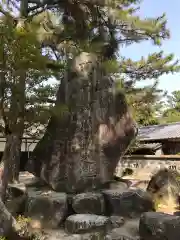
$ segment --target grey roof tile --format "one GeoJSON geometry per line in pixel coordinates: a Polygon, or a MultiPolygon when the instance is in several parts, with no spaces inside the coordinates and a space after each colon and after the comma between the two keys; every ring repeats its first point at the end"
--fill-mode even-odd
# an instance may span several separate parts
{"type": "Polygon", "coordinates": [[[163,145],[160,143],[147,143],[145,144],[140,144],[137,148],[147,149],[151,149],[154,150],[158,149],[163,145]]]}
{"type": "Polygon", "coordinates": [[[141,127],[139,128],[138,137],[140,141],[157,140],[167,139],[171,139],[180,138],[180,122],[175,122],[177,123],[165,124],[157,125],[147,126],[141,127]]]}

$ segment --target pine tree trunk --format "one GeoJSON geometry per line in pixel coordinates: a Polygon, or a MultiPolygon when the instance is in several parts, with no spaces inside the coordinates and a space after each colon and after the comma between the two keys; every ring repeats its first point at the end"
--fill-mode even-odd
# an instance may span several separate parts
{"type": "Polygon", "coordinates": [[[19,163],[21,151],[21,138],[18,136],[13,134],[9,134],[6,138],[6,142],[5,149],[3,154],[2,161],[4,164],[4,169],[2,177],[1,196],[3,201],[5,201],[6,196],[6,192],[7,188],[9,182],[17,182],[19,179],[19,163]]]}
{"type": "Polygon", "coordinates": [[[5,162],[7,157],[9,159],[7,164],[12,167],[9,168],[11,168],[9,176],[9,182],[15,182],[19,181],[19,169],[20,165],[21,147],[22,139],[24,131],[24,126],[25,108],[26,100],[25,91],[26,77],[26,73],[23,69],[19,69],[15,71],[16,78],[15,81],[15,86],[13,86],[11,90],[12,92],[9,113],[10,111],[9,118],[8,127],[10,132],[7,136],[7,149],[8,153],[5,153],[5,162]]]}
{"type": "Polygon", "coordinates": [[[57,94],[56,111],[59,111],[62,105],[67,105],[69,110],[66,114],[62,115],[54,114],[51,119],[47,128],[45,135],[37,145],[28,163],[27,169],[34,174],[44,180],[54,189],[58,191],[73,192],[80,192],[100,188],[112,179],[118,162],[120,158],[136,134],[136,130],[135,123],[132,118],[127,105],[125,97],[123,93],[113,94],[113,83],[111,79],[105,76],[95,57],[90,54],[84,53],[75,59],[67,76],[61,84],[57,94]]]}

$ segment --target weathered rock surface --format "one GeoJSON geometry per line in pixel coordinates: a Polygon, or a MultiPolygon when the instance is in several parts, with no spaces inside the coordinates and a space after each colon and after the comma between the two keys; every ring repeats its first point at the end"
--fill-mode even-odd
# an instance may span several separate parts
{"type": "Polygon", "coordinates": [[[140,220],[139,231],[140,237],[144,240],[165,240],[163,239],[170,240],[179,240],[180,238],[180,217],[175,216],[163,213],[151,212],[147,212],[142,215],[140,220]]]}
{"type": "Polygon", "coordinates": [[[127,179],[123,177],[125,176],[120,177],[116,175],[115,174],[113,179],[117,182],[122,183],[124,183],[128,186],[126,187],[130,187],[132,183],[133,182],[127,179]]]}
{"type": "Polygon", "coordinates": [[[14,230],[14,225],[15,221],[12,216],[7,209],[3,202],[0,199],[0,236],[5,237],[7,237],[13,234],[14,230]]]}
{"type": "Polygon", "coordinates": [[[86,191],[90,191],[101,188],[106,183],[112,180],[117,165],[120,158],[136,135],[137,131],[136,125],[132,117],[123,92],[113,94],[113,80],[108,77],[104,76],[99,62],[94,54],[84,53],[74,59],[68,73],[65,78],[61,82],[57,95],[56,107],[62,106],[66,105],[70,112],[67,112],[62,115],[54,114],[50,120],[45,135],[36,146],[32,155],[28,162],[27,170],[36,176],[40,177],[56,191],[71,193],[80,193],[86,191]]]}
{"type": "Polygon", "coordinates": [[[127,190],[130,185],[131,184],[127,181],[119,181],[115,180],[117,181],[111,181],[109,185],[109,188],[112,189],[118,189],[127,190]]]}
{"type": "Polygon", "coordinates": [[[94,231],[95,232],[99,232],[106,233],[107,230],[111,227],[111,223],[108,217],[90,214],[74,214],[76,215],[72,215],[67,218],[65,224],[65,228],[67,232],[72,234],[77,233],[86,233],[94,231]]]}
{"type": "Polygon", "coordinates": [[[90,232],[92,233],[77,234],[75,234],[65,237],[64,240],[104,240],[105,238],[105,233],[103,232],[90,232]]]}
{"type": "Polygon", "coordinates": [[[52,228],[57,228],[62,222],[65,218],[67,214],[68,209],[67,198],[68,200],[67,194],[63,193],[59,193],[48,190],[38,190],[35,188],[30,188],[32,189],[28,189],[28,197],[26,209],[26,215],[32,219],[32,221],[36,222],[39,227],[52,228]]]}
{"type": "Polygon", "coordinates": [[[104,190],[103,193],[105,198],[107,210],[109,215],[123,216],[126,217],[137,217],[141,215],[141,213],[149,211],[153,211],[154,207],[154,204],[152,200],[150,195],[147,192],[140,189],[133,189],[126,191],[120,190],[116,189],[118,190],[104,190]]]}
{"type": "Polygon", "coordinates": [[[25,210],[25,206],[27,198],[27,193],[25,187],[24,189],[20,186],[17,184],[13,185],[9,185],[7,191],[7,200],[5,204],[9,212],[14,216],[20,214],[22,214],[25,210]]]}
{"type": "Polygon", "coordinates": [[[44,233],[40,235],[40,239],[41,239],[41,235],[43,240],[104,240],[105,238],[105,233],[103,232],[95,232],[79,234],[69,234],[64,231],[65,230],[59,229],[57,230],[50,230],[43,232],[44,233]]]}
{"type": "Polygon", "coordinates": [[[139,219],[132,219],[134,220],[129,220],[122,226],[118,228],[113,229],[107,234],[105,239],[108,240],[138,240],[139,238],[139,219]]]}
{"type": "Polygon", "coordinates": [[[76,213],[87,213],[92,214],[103,215],[105,210],[105,206],[104,199],[103,195],[101,193],[97,193],[89,192],[90,193],[85,193],[79,194],[73,197],[72,207],[76,213]]]}
{"type": "Polygon", "coordinates": [[[110,216],[110,219],[112,228],[118,228],[122,226],[123,224],[124,226],[125,220],[123,217],[119,216],[110,216]]]}
{"type": "Polygon", "coordinates": [[[152,193],[159,191],[161,189],[166,186],[170,186],[168,185],[171,184],[173,188],[174,185],[174,190],[176,190],[179,186],[180,188],[180,175],[177,171],[164,168],[165,169],[161,169],[153,175],[147,187],[147,191],[151,192],[152,193]]]}
{"type": "Polygon", "coordinates": [[[152,177],[147,187],[147,191],[151,194],[154,200],[157,204],[168,205],[168,202],[171,202],[171,205],[174,205],[174,209],[175,208],[179,207],[180,193],[180,175],[177,171],[166,169],[161,169],[152,177]]]}

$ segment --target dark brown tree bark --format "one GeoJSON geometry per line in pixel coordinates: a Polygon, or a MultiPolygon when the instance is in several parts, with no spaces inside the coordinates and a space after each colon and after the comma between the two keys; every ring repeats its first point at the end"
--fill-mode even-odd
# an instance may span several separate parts
{"type": "Polygon", "coordinates": [[[2,183],[1,190],[2,200],[5,201],[6,191],[9,182],[19,182],[19,171],[21,151],[21,147],[22,139],[24,131],[24,120],[25,98],[25,86],[26,74],[24,70],[16,70],[16,77],[20,80],[14,79],[15,83],[11,89],[11,99],[9,111],[6,116],[4,114],[5,131],[4,133],[6,137],[6,143],[4,152],[2,160],[4,167],[2,178],[2,183]]]}
{"type": "Polygon", "coordinates": [[[113,81],[108,77],[104,76],[101,66],[93,55],[84,53],[75,59],[68,72],[68,75],[61,84],[57,93],[56,112],[52,117],[50,121],[44,136],[36,147],[28,163],[27,169],[35,175],[40,177],[44,180],[54,189],[58,191],[73,192],[80,192],[99,188],[112,179],[115,169],[120,158],[136,135],[136,127],[129,110],[123,93],[113,94],[113,81]],[[60,116],[59,111],[64,104],[68,107],[68,111],[60,116]]]}
{"type": "Polygon", "coordinates": [[[5,201],[6,195],[6,190],[9,182],[11,182],[18,181],[19,173],[19,162],[21,150],[21,140],[18,136],[13,134],[9,134],[6,138],[6,144],[5,149],[3,155],[2,161],[4,164],[4,169],[2,177],[1,196],[3,202],[5,201]]]}

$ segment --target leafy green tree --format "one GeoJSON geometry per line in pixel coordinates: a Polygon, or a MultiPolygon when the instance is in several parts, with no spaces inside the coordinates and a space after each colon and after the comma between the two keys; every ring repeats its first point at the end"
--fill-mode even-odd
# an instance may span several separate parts
{"type": "Polygon", "coordinates": [[[168,104],[169,108],[175,109],[179,111],[180,111],[180,90],[175,90],[177,91],[174,91],[169,95],[167,101],[168,99],[168,104]]]}
{"type": "Polygon", "coordinates": [[[164,111],[162,115],[163,122],[171,123],[172,122],[176,122],[180,121],[180,90],[175,90],[177,91],[173,91],[167,98],[167,105],[165,110],[164,111]]]}
{"type": "Polygon", "coordinates": [[[41,133],[42,127],[47,125],[52,109],[54,102],[55,94],[57,89],[56,85],[48,84],[48,79],[53,76],[57,77],[61,74],[50,70],[47,66],[47,63],[51,61],[51,56],[47,53],[42,55],[41,47],[32,33],[23,34],[16,29],[12,20],[13,19],[8,16],[1,17],[0,28],[1,35],[0,38],[0,110],[1,130],[6,138],[6,144],[2,160],[5,164],[5,171],[3,176],[4,188],[1,192],[5,193],[8,181],[18,181],[19,171],[19,163],[20,159],[22,138],[24,134],[34,137],[41,133]]]}
{"type": "Polygon", "coordinates": [[[120,80],[116,77],[116,86],[117,90],[119,89],[123,89],[126,93],[127,100],[129,104],[131,107],[134,118],[136,121],[140,126],[149,125],[151,125],[160,124],[159,117],[161,114],[162,109],[163,105],[163,97],[166,96],[166,92],[162,90],[157,88],[158,86],[158,80],[154,81],[155,83],[152,85],[146,86],[141,88],[136,86],[137,81],[139,80],[133,81],[127,81],[125,78],[120,80]]]}

